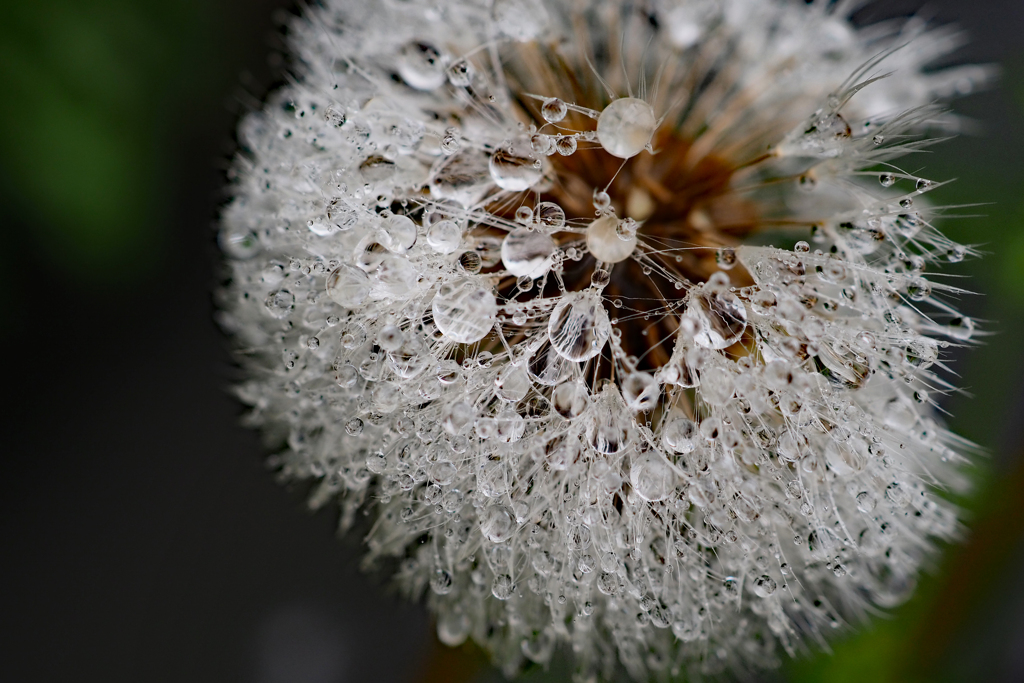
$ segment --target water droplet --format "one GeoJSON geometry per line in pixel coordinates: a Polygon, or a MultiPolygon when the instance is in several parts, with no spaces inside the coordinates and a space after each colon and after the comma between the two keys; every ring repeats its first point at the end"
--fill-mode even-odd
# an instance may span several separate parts
{"type": "Polygon", "coordinates": [[[440,287],[432,302],[432,310],[434,323],[446,338],[457,343],[472,343],[485,337],[491,330],[497,318],[497,304],[494,294],[475,280],[465,279],[446,283],[440,287]]]}
{"type": "Polygon", "coordinates": [[[553,263],[553,257],[556,247],[554,240],[548,234],[538,231],[521,229],[510,232],[502,242],[501,251],[501,259],[506,270],[512,275],[539,278],[549,271],[553,263]]]}
{"type": "Polygon", "coordinates": [[[535,153],[546,155],[550,154],[554,151],[555,143],[553,136],[541,134],[534,134],[531,138],[531,148],[535,153]]]}
{"type": "Polygon", "coordinates": [[[891,173],[882,173],[879,177],[879,181],[882,186],[888,188],[895,184],[896,180],[896,176],[891,173]]]}
{"type": "Polygon", "coordinates": [[[859,511],[866,514],[871,512],[874,510],[876,503],[875,499],[868,491],[862,491],[856,495],[856,504],[859,511]]]}
{"type": "Polygon", "coordinates": [[[552,311],[548,326],[548,333],[552,348],[560,355],[569,360],[577,362],[587,360],[599,354],[610,336],[610,322],[600,296],[588,291],[565,295],[552,311]]]}
{"type": "Polygon", "coordinates": [[[910,299],[916,301],[920,301],[928,298],[932,291],[931,285],[925,278],[914,278],[907,283],[907,293],[910,299]]]}
{"type": "Polygon", "coordinates": [[[932,181],[924,178],[917,179],[916,188],[919,192],[923,192],[929,190],[936,184],[932,181]]]}
{"type": "Polygon", "coordinates": [[[638,226],[634,219],[628,217],[620,221],[619,221],[615,228],[617,237],[624,242],[635,244],[638,226]]]}
{"type": "Polygon", "coordinates": [[[742,302],[731,292],[726,291],[718,294],[711,294],[707,292],[696,292],[691,299],[686,313],[699,321],[701,327],[694,336],[694,340],[698,345],[715,349],[724,349],[738,341],[746,328],[747,320],[747,312],[742,302]]]}
{"type": "Polygon", "coordinates": [[[575,381],[560,383],[552,392],[551,404],[557,413],[568,419],[576,417],[585,411],[590,402],[589,393],[584,384],[575,381]]]}
{"type": "Polygon", "coordinates": [[[577,142],[574,136],[568,135],[558,137],[555,143],[555,148],[558,153],[563,156],[568,156],[573,154],[577,148],[577,142]]]}
{"type": "Polygon", "coordinates": [[[773,594],[776,590],[777,586],[776,582],[769,575],[762,575],[754,581],[754,592],[758,597],[766,598],[773,594]]]}
{"type": "Polygon", "coordinates": [[[527,190],[543,177],[542,168],[535,166],[535,158],[519,155],[506,148],[502,148],[494,152],[489,161],[489,170],[492,180],[502,189],[513,192],[519,192],[527,190]]]}
{"type": "Polygon", "coordinates": [[[447,77],[450,83],[457,87],[464,87],[470,85],[474,74],[474,69],[471,63],[465,58],[460,58],[452,63],[447,70],[447,77]]]}
{"type": "Polygon", "coordinates": [[[598,268],[594,270],[591,279],[591,286],[595,288],[603,288],[609,284],[611,275],[610,271],[604,268],[598,268]]]}
{"type": "Polygon", "coordinates": [[[480,528],[483,535],[487,540],[493,543],[503,543],[510,538],[515,529],[515,523],[513,515],[502,505],[487,508],[481,515],[480,528]]]}
{"type": "Polygon", "coordinates": [[[442,85],[446,81],[445,65],[446,59],[439,49],[428,43],[417,41],[413,41],[402,48],[398,61],[398,71],[403,80],[412,87],[419,90],[432,90],[442,85]]]}
{"type": "Polygon", "coordinates": [[[605,108],[598,117],[597,134],[599,142],[608,153],[616,157],[627,159],[639,154],[649,143],[657,126],[657,121],[652,107],[642,100],[634,98],[621,98],[614,101],[605,108]]]}
{"type": "Polygon", "coordinates": [[[946,251],[947,260],[952,263],[957,263],[963,261],[966,255],[966,248],[961,245],[955,245],[946,251]]]}
{"type": "Polygon", "coordinates": [[[733,269],[737,262],[737,258],[735,250],[732,248],[721,248],[716,253],[716,261],[719,267],[725,270],[733,269]]]}
{"type": "Polygon", "coordinates": [[[440,144],[440,148],[443,154],[450,156],[454,154],[459,150],[461,145],[458,137],[447,132],[442,138],[440,144]]]}
{"type": "Polygon", "coordinates": [[[465,272],[471,274],[479,273],[482,267],[482,258],[476,251],[467,251],[460,255],[458,262],[461,269],[465,272]]]}
{"type": "Polygon", "coordinates": [[[489,168],[489,160],[483,152],[473,149],[466,149],[454,155],[445,158],[435,168],[432,174],[429,187],[432,196],[453,201],[467,208],[471,207],[483,198],[492,186],[492,180],[489,168]]]}
{"type": "Polygon", "coordinates": [[[472,625],[468,615],[459,610],[443,610],[438,614],[437,629],[438,640],[450,647],[456,647],[462,644],[468,638],[472,625]]]}
{"type": "Polygon", "coordinates": [[[808,253],[810,250],[810,245],[805,241],[798,241],[794,246],[794,251],[797,253],[808,253]]]}
{"type": "Polygon", "coordinates": [[[565,212],[559,205],[552,202],[541,202],[536,208],[534,213],[537,226],[544,232],[552,233],[561,230],[565,224],[565,212]]]}
{"type": "Polygon", "coordinates": [[[621,388],[623,397],[626,402],[627,408],[634,412],[638,412],[650,410],[655,406],[660,395],[660,385],[650,374],[642,372],[633,372],[626,375],[622,382],[621,388]]]}
{"type": "Polygon", "coordinates": [[[635,232],[631,240],[624,240],[619,237],[617,229],[620,220],[613,214],[609,213],[598,218],[587,227],[587,245],[590,252],[595,258],[606,263],[618,263],[629,257],[633,252],[637,242],[635,232]]]}
{"type": "Polygon", "coordinates": [[[972,337],[975,329],[975,324],[971,318],[961,316],[951,320],[948,329],[950,336],[961,341],[967,341],[972,337]]]}
{"type": "Polygon", "coordinates": [[[433,592],[439,595],[445,595],[451,592],[453,585],[453,580],[450,573],[442,569],[438,569],[431,581],[430,586],[433,592]]]}
{"type": "Polygon", "coordinates": [[[492,583],[491,591],[495,598],[502,600],[508,600],[513,594],[515,587],[511,577],[506,574],[496,575],[492,583]]]}
{"type": "Polygon", "coordinates": [[[558,98],[551,98],[544,101],[541,107],[541,114],[545,121],[552,123],[556,123],[563,120],[567,114],[568,110],[565,102],[558,98]]]}
{"type": "Polygon", "coordinates": [[[677,417],[670,420],[662,430],[662,441],[665,448],[676,453],[685,454],[692,452],[696,447],[697,425],[692,421],[684,417],[677,417]]]}
{"type": "Polygon", "coordinates": [[[280,319],[287,317],[294,308],[295,296],[287,290],[281,290],[271,292],[265,301],[265,308],[272,317],[280,319]]]}
{"type": "Polygon", "coordinates": [[[363,430],[363,421],[358,418],[354,418],[346,423],[345,428],[347,434],[354,436],[361,434],[363,430]]]}
{"type": "Polygon", "coordinates": [[[517,402],[525,398],[531,387],[531,382],[524,363],[519,362],[506,365],[495,379],[496,394],[502,401],[517,402]]]}
{"type": "Polygon", "coordinates": [[[405,253],[414,245],[417,235],[417,226],[410,218],[404,215],[391,215],[384,218],[381,225],[380,243],[393,253],[405,253]]]}
{"type": "Polygon", "coordinates": [[[427,233],[427,244],[435,251],[442,254],[450,254],[457,250],[462,241],[462,230],[455,222],[448,220],[443,220],[431,225],[427,233]]]}
{"type": "Polygon", "coordinates": [[[630,469],[630,482],[635,492],[644,500],[650,502],[664,501],[675,489],[675,474],[663,457],[656,453],[649,453],[635,458],[630,469]]]}
{"type": "Polygon", "coordinates": [[[533,212],[528,206],[524,205],[518,208],[515,213],[515,221],[523,224],[529,224],[533,217],[533,212]]]}

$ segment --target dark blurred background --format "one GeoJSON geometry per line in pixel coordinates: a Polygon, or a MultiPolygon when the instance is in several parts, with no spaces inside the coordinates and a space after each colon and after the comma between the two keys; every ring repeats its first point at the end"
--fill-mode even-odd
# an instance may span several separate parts
{"type": "MultiPolygon", "coordinates": [[[[479,655],[435,649],[429,617],[358,571],[358,538],[336,541],[331,513],[307,514],[300,492],[279,488],[265,469],[257,436],[237,426],[242,408],[225,392],[235,375],[225,341],[212,321],[218,257],[213,233],[237,118],[284,76],[279,24],[294,4],[283,0],[54,0],[44,3],[4,3],[0,17],[0,292],[4,310],[0,335],[7,366],[0,502],[0,672],[9,681],[339,683],[353,681],[500,680],[489,668],[469,675],[479,655]]],[[[988,449],[975,470],[976,490],[963,501],[970,534],[935,560],[910,602],[835,643],[834,652],[787,664],[780,677],[793,681],[1024,681],[1024,42],[1024,3],[1019,0],[933,0],[922,11],[939,22],[956,21],[972,38],[956,61],[999,62],[1004,73],[997,87],[953,104],[976,130],[940,146],[922,162],[924,176],[959,179],[938,194],[944,204],[977,204],[941,225],[954,240],[982,244],[989,256],[955,267],[981,295],[965,298],[963,307],[993,333],[954,364],[968,393],[947,400],[951,427],[988,449]]],[[[908,13],[922,3],[895,1],[859,13],[860,20],[908,13]]],[[[566,679],[564,663],[526,677],[536,682],[566,679]]]]}

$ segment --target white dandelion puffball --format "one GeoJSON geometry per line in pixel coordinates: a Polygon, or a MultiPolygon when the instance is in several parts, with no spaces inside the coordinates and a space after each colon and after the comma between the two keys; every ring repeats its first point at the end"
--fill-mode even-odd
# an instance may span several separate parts
{"type": "Polygon", "coordinates": [[[847,18],[858,2],[763,0],[324,0],[290,25],[293,77],[240,125],[241,146],[220,233],[229,273],[218,304],[246,375],[237,392],[277,453],[271,461],[284,481],[311,480],[311,505],[339,504],[343,531],[360,519],[368,567],[391,574],[409,596],[427,601],[444,644],[475,640],[510,674],[570,650],[581,681],[604,680],[620,666],[637,679],[738,673],[767,667],[906,597],[936,541],[957,535],[956,512],[939,492],[962,486],[962,463],[971,446],[941,427],[935,399],[954,388],[943,364],[952,347],[970,343],[975,326],[951,304],[961,291],[931,273],[972,253],[938,233],[927,194],[938,184],[901,169],[900,158],[928,146],[928,135],[957,124],[936,102],[968,92],[989,77],[983,66],[930,67],[960,44],[958,34],[913,19],[855,28],[847,18]]]}

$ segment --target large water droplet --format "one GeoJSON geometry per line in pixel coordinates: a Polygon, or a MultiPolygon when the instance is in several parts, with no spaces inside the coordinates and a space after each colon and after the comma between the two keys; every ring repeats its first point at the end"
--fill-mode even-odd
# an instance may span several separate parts
{"type": "Polygon", "coordinates": [[[439,289],[432,302],[432,311],[435,324],[446,338],[457,343],[472,343],[485,337],[491,330],[497,317],[497,304],[494,294],[475,280],[465,279],[445,283],[439,289]]]}
{"type": "Polygon", "coordinates": [[[553,264],[553,257],[556,247],[554,240],[548,235],[537,231],[521,229],[510,232],[502,242],[501,251],[501,259],[506,270],[512,275],[538,278],[546,274],[553,264]]]}
{"type": "Polygon", "coordinates": [[[511,577],[506,574],[496,575],[493,581],[491,589],[494,597],[500,600],[508,600],[514,592],[515,586],[511,577]]]}
{"type": "Polygon", "coordinates": [[[551,98],[544,101],[541,107],[541,114],[545,121],[552,123],[556,123],[564,119],[568,111],[566,103],[558,98],[551,98]]]}
{"type": "Polygon", "coordinates": [[[660,396],[661,385],[650,374],[643,372],[633,372],[627,374],[622,383],[622,394],[628,408],[634,412],[646,411],[654,408],[660,396]]]}
{"type": "Polygon", "coordinates": [[[738,341],[746,328],[747,320],[747,312],[741,300],[729,291],[716,294],[702,292],[696,293],[691,299],[687,313],[700,321],[700,328],[694,336],[694,342],[701,346],[716,349],[724,349],[738,341]]]}
{"type": "Polygon", "coordinates": [[[402,48],[398,62],[398,71],[403,80],[412,87],[419,90],[433,90],[445,83],[447,76],[445,72],[446,59],[439,49],[428,43],[417,41],[413,41],[402,48]]]}
{"type": "Polygon", "coordinates": [[[666,499],[673,491],[675,487],[675,475],[671,468],[660,454],[650,452],[634,459],[630,471],[630,482],[635,492],[643,499],[650,502],[655,502],[666,499]]]}
{"type": "Polygon", "coordinates": [[[480,524],[481,532],[486,539],[493,543],[502,543],[510,539],[515,528],[514,516],[503,506],[488,507],[482,515],[480,524]]]}
{"type": "Polygon", "coordinates": [[[586,410],[590,402],[589,392],[583,382],[569,381],[558,385],[552,392],[551,403],[556,412],[568,419],[576,417],[586,410]]]}
{"type": "Polygon", "coordinates": [[[664,447],[679,454],[686,454],[692,452],[696,447],[699,435],[697,425],[689,419],[680,416],[671,419],[664,427],[662,431],[662,440],[664,447]]]}
{"type": "Polygon", "coordinates": [[[756,595],[760,597],[765,598],[771,595],[776,591],[777,585],[774,579],[767,575],[762,575],[755,580],[753,589],[756,595]]]}
{"type": "Polygon", "coordinates": [[[381,244],[394,253],[403,253],[407,251],[414,245],[417,235],[417,226],[411,219],[403,215],[390,215],[381,222],[381,244]]]}
{"type": "Polygon", "coordinates": [[[475,149],[465,149],[460,152],[444,159],[433,171],[429,186],[432,195],[437,198],[451,200],[467,208],[472,206],[482,199],[490,189],[492,180],[489,169],[489,160],[483,152],[475,149]]]}
{"type": "Polygon", "coordinates": [[[489,161],[489,170],[491,177],[498,186],[505,190],[515,192],[526,191],[543,177],[542,169],[535,159],[528,156],[521,156],[506,148],[502,148],[493,153],[489,161]]]}
{"type": "Polygon", "coordinates": [[[454,221],[448,220],[442,220],[431,225],[427,233],[427,244],[435,251],[442,254],[450,254],[457,250],[462,240],[462,230],[454,221]]]}
{"type": "Polygon", "coordinates": [[[523,399],[530,390],[531,384],[524,362],[509,363],[499,374],[495,380],[496,394],[504,401],[517,402],[523,399]]]}
{"type": "Polygon", "coordinates": [[[532,356],[529,363],[529,371],[531,378],[539,384],[550,386],[555,386],[572,376],[576,369],[575,363],[563,357],[549,343],[545,343],[532,356]]]}
{"type": "Polygon", "coordinates": [[[437,628],[438,640],[450,647],[456,647],[464,643],[470,632],[472,625],[468,616],[463,611],[450,611],[444,610],[438,615],[437,628]]]}
{"type": "Polygon", "coordinates": [[[541,202],[537,206],[534,212],[534,218],[538,229],[550,233],[556,232],[562,229],[565,224],[565,212],[559,205],[552,202],[541,202]]]}
{"type": "Polygon", "coordinates": [[[595,258],[606,263],[618,263],[629,257],[633,252],[637,243],[637,239],[635,233],[627,239],[622,239],[617,228],[620,220],[613,214],[606,214],[593,221],[587,229],[587,245],[590,252],[595,258]]]}
{"type": "Polygon", "coordinates": [[[552,312],[548,326],[548,333],[552,346],[558,354],[571,361],[584,361],[599,354],[607,341],[611,330],[610,322],[599,295],[585,291],[565,295],[552,312]]]}
{"type": "Polygon", "coordinates": [[[648,144],[657,126],[657,120],[651,106],[642,100],[635,98],[622,98],[614,101],[605,108],[598,117],[597,130],[598,139],[604,149],[613,156],[628,159],[640,153],[648,144]]]}
{"type": "Polygon", "coordinates": [[[370,293],[370,282],[368,276],[363,271],[348,265],[341,265],[329,274],[326,281],[326,290],[329,297],[337,303],[347,308],[352,308],[364,302],[370,293]]]}

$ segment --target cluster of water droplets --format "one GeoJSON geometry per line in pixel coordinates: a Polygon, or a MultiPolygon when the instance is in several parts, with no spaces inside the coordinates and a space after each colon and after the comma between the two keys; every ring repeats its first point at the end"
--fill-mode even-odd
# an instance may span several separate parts
{"type": "MultiPolygon", "coordinates": [[[[967,255],[932,228],[923,194],[935,188],[890,163],[911,148],[902,142],[934,114],[926,108],[887,118],[857,118],[855,87],[840,84],[871,50],[851,41],[828,88],[839,88],[787,134],[781,130],[753,178],[798,177],[769,208],[815,229],[791,249],[735,245],[717,251],[718,273],[696,283],[654,260],[640,221],[618,215],[603,188],[593,188],[593,216],[576,220],[543,195],[558,181],[551,158],[597,147],[621,161],[649,152],[661,113],[642,97],[618,96],[597,112],[550,93],[537,94],[542,121],[527,124],[514,117],[501,71],[490,62],[501,46],[549,37],[567,27],[569,8],[530,0],[495,0],[493,4],[450,2],[364,7],[331,2],[294,27],[295,48],[304,59],[300,77],[242,123],[234,200],[225,208],[220,241],[229,259],[230,281],[221,293],[222,324],[234,335],[249,377],[237,387],[254,423],[282,450],[273,459],[284,480],[315,479],[311,504],[340,503],[343,530],[366,513],[367,565],[386,565],[413,597],[427,596],[441,641],[454,646],[471,637],[488,648],[509,673],[529,662],[546,663],[559,643],[570,644],[584,681],[622,665],[635,676],[771,666],[780,647],[791,653],[875,605],[892,606],[906,595],[932,539],[955,534],[955,512],[932,490],[952,485],[966,445],[935,421],[934,398],[954,388],[937,374],[948,346],[968,341],[975,330],[948,302],[960,291],[926,275],[928,266],[967,255]],[[622,330],[652,318],[605,294],[619,264],[631,259],[675,287],[655,316],[675,331],[650,343],[664,346],[669,360],[652,369],[625,343],[622,330]],[[568,286],[564,274],[590,265],[593,274],[581,285],[568,286]],[[573,131],[562,125],[571,112],[594,123],[573,131]],[[733,286],[737,265],[753,284],[733,286]]],[[[815,41],[801,32],[820,25],[853,29],[821,8],[735,1],[720,3],[667,3],[650,60],[685,59],[704,42],[731,29],[750,46],[783,24],[795,43],[815,41]],[[755,7],[772,21],[730,24],[729,13],[755,7]]],[[[915,70],[924,103],[939,91],[915,70]]]]}

